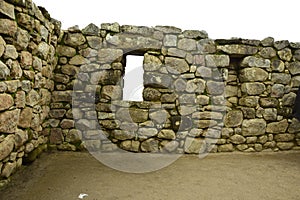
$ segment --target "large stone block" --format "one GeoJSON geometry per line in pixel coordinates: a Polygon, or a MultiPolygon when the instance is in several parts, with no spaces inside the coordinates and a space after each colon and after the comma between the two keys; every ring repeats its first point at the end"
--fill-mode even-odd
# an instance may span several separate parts
{"type": "Polygon", "coordinates": [[[196,138],[192,138],[188,137],[185,139],[184,148],[184,152],[186,153],[195,154],[204,153],[206,149],[206,143],[204,139],[196,138]]]}
{"type": "Polygon", "coordinates": [[[19,120],[20,110],[16,109],[18,110],[7,111],[3,113],[0,114],[0,132],[5,133],[15,133],[18,123],[19,120]]]}
{"type": "Polygon", "coordinates": [[[246,68],[241,70],[240,73],[240,81],[244,82],[248,82],[265,81],[268,77],[268,73],[264,70],[260,68],[254,67],[250,68],[246,68]]]}
{"type": "Polygon", "coordinates": [[[5,94],[0,94],[0,103],[1,101],[0,107],[0,111],[6,110],[7,109],[14,105],[14,101],[11,95],[5,94]]]}
{"type": "Polygon", "coordinates": [[[247,120],[244,120],[242,124],[242,135],[245,136],[253,136],[264,135],[266,131],[266,125],[267,125],[265,120],[261,119],[251,119],[247,120]]]}
{"type": "Polygon", "coordinates": [[[158,152],[159,149],[158,148],[159,142],[156,140],[152,138],[150,139],[149,139],[145,141],[141,144],[141,150],[145,152],[158,152]]]}
{"type": "Polygon", "coordinates": [[[242,92],[243,92],[249,95],[259,95],[263,93],[266,89],[265,85],[262,83],[243,83],[241,87],[242,92]]]}
{"type": "Polygon", "coordinates": [[[283,120],[279,122],[276,122],[268,123],[267,127],[266,132],[275,134],[284,133],[285,133],[287,129],[289,124],[288,123],[286,119],[283,120]]]}
{"type": "Polygon", "coordinates": [[[225,128],[226,127],[237,127],[241,125],[243,120],[243,115],[242,111],[236,110],[232,110],[234,111],[229,111],[226,115],[224,121],[225,128]]]}
{"type": "Polygon", "coordinates": [[[230,60],[229,56],[227,55],[208,55],[206,56],[205,57],[206,66],[208,67],[225,67],[229,66],[230,60]]]}
{"type": "Polygon", "coordinates": [[[238,55],[253,55],[257,53],[258,52],[258,48],[253,46],[243,45],[234,44],[230,45],[227,45],[217,46],[217,49],[229,54],[238,55]]]}
{"type": "Polygon", "coordinates": [[[0,161],[4,159],[5,158],[10,155],[10,154],[13,150],[15,141],[13,135],[10,135],[6,137],[0,144],[0,161]]]}
{"type": "Polygon", "coordinates": [[[167,69],[170,73],[175,74],[181,74],[186,72],[189,71],[189,66],[187,62],[183,59],[170,57],[166,57],[165,59],[165,63],[167,67],[167,69]]]}
{"type": "Polygon", "coordinates": [[[14,36],[17,31],[17,23],[15,21],[7,19],[0,19],[0,33],[3,34],[10,36],[14,36]]]}
{"type": "Polygon", "coordinates": [[[27,107],[25,108],[21,111],[19,119],[18,126],[22,128],[30,128],[31,123],[32,121],[33,113],[33,109],[29,107],[27,107]]]}
{"type": "Polygon", "coordinates": [[[271,63],[270,60],[257,57],[251,56],[247,56],[249,57],[244,58],[241,64],[242,67],[252,67],[265,68],[269,68],[271,63]]]}
{"type": "Polygon", "coordinates": [[[86,41],[85,36],[84,38],[83,34],[79,33],[68,33],[65,35],[64,42],[65,44],[70,46],[75,47],[79,46],[85,43],[86,41]]]}

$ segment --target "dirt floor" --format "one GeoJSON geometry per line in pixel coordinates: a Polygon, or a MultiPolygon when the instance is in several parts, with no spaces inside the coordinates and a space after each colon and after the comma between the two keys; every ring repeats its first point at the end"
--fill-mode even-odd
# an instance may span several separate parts
{"type": "Polygon", "coordinates": [[[94,158],[88,153],[84,153],[56,152],[58,153],[43,154],[41,158],[37,160],[32,164],[21,169],[14,175],[11,182],[7,187],[0,191],[0,200],[78,200],[80,194],[87,194],[88,196],[81,195],[83,200],[115,200],[120,199],[125,200],[129,199],[146,200],[166,200],[171,199],[186,200],[184,199],[223,200],[251,200],[255,199],[266,200],[300,200],[300,152],[255,153],[247,154],[234,153],[226,154],[210,154],[205,159],[200,159],[195,156],[189,156],[185,155],[169,166],[160,170],[143,174],[124,173],[107,167],[94,158]]]}

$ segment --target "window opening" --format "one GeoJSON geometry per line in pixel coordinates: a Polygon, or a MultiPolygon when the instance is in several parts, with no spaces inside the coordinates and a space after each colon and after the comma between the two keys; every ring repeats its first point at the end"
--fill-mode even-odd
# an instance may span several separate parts
{"type": "Polygon", "coordinates": [[[143,67],[143,61],[144,57],[142,56],[128,55],[126,57],[125,72],[124,79],[123,96],[123,100],[128,101],[143,101],[143,91],[144,87],[143,82],[143,76],[144,72],[143,67]]]}

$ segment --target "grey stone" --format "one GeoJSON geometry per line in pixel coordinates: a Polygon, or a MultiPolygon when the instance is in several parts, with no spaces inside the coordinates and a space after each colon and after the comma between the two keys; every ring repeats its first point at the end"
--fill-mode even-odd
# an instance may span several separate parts
{"type": "Polygon", "coordinates": [[[189,71],[189,66],[187,62],[183,59],[168,57],[165,58],[165,63],[167,67],[167,69],[170,73],[175,74],[181,74],[186,72],[189,71]]]}
{"type": "Polygon", "coordinates": [[[277,72],[283,72],[285,68],[285,65],[283,61],[279,60],[273,60],[271,64],[271,67],[272,71],[277,72]]]}
{"type": "Polygon", "coordinates": [[[14,20],[15,19],[14,6],[10,4],[5,2],[6,1],[1,1],[0,4],[0,13],[5,15],[14,20]]]}
{"type": "Polygon", "coordinates": [[[218,152],[233,152],[234,150],[234,148],[232,144],[226,144],[222,145],[219,145],[218,148],[218,152]]]}
{"type": "Polygon", "coordinates": [[[221,95],[223,94],[225,90],[225,86],[223,82],[211,81],[207,81],[207,88],[206,88],[208,93],[212,95],[221,95]]]}
{"type": "Polygon", "coordinates": [[[15,141],[14,140],[14,136],[12,135],[8,135],[0,144],[0,161],[4,159],[5,158],[10,155],[10,154],[13,150],[14,149],[14,145],[15,141]]]}
{"type": "Polygon", "coordinates": [[[115,46],[123,49],[127,51],[134,50],[143,49],[148,50],[157,49],[161,49],[162,45],[162,41],[159,41],[155,39],[153,39],[149,37],[143,37],[141,36],[137,37],[137,36],[133,34],[131,35],[126,35],[122,34],[111,36],[109,33],[106,37],[106,42],[115,46]]]}
{"type": "Polygon", "coordinates": [[[270,37],[266,37],[268,38],[264,38],[261,42],[262,45],[265,46],[273,46],[274,42],[274,38],[270,37]]]}
{"type": "Polygon", "coordinates": [[[107,86],[103,86],[101,94],[101,97],[109,100],[116,100],[121,99],[122,94],[122,90],[121,90],[120,86],[116,86],[108,85],[107,86]]]}
{"type": "Polygon", "coordinates": [[[286,47],[290,45],[288,44],[290,44],[288,40],[280,40],[282,41],[277,41],[274,43],[274,47],[278,50],[284,49],[286,47]]]}
{"type": "Polygon", "coordinates": [[[6,110],[10,108],[10,107],[14,105],[14,101],[11,95],[5,94],[0,94],[0,103],[1,101],[0,107],[0,111],[6,110]]]}
{"type": "Polygon", "coordinates": [[[148,111],[143,109],[127,108],[120,108],[116,113],[116,119],[122,121],[129,122],[133,122],[140,123],[145,122],[148,118],[148,111]]]}
{"type": "Polygon", "coordinates": [[[138,131],[139,138],[142,138],[143,139],[155,136],[158,134],[158,130],[155,128],[151,128],[145,127],[147,128],[139,128],[138,131]]]}
{"type": "Polygon", "coordinates": [[[112,24],[108,23],[102,23],[101,25],[101,29],[114,32],[120,32],[120,25],[117,23],[110,23],[112,24]]]}
{"type": "Polygon", "coordinates": [[[18,53],[16,49],[13,45],[6,45],[5,53],[4,54],[4,58],[9,59],[9,58],[13,59],[17,59],[18,57],[18,53]]]}
{"type": "Polygon", "coordinates": [[[26,95],[24,91],[18,91],[16,94],[15,100],[15,104],[17,108],[23,108],[25,107],[26,99],[26,95]]]}
{"type": "Polygon", "coordinates": [[[263,116],[266,121],[276,121],[277,117],[277,109],[275,108],[266,108],[264,111],[263,116]]]}
{"type": "Polygon", "coordinates": [[[70,65],[82,65],[90,63],[90,61],[82,56],[81,55],[77,55],[72,58],[71,59],[69,62],[70,65]]]}
{"type": "Polygon", "coordinates": [[[229,66],[230,60],[228,55],[206,55],[205,58],[206,66],[209,67],[225,67],[229,66]]]}
{"type": "Polygon", "coordinates": [[[225,88],[225,97],[236,97],[238,94],[238,88],[237,86],[227,85],[225,88]]]}
{"type": "Polygon", "coordinates": [[[294,140],[295,136],[294,134],[279,134],[274,136],[274,140],[277,142],[290,142],[294,140]]]}
{"type": "Polygon", "coordinates": [[[92,23],[91,23],[82,30],[83,34],[87,35],[91,35],[98,36],[99,34],[99,27],[92,23]]]}
{"type": "Polygon", "coordinates": [[[196,101],[196,95],[194,94],[181,94],[179,97],[179,103],[182,105],[186,104],[191,105],[195,105],[196,101]]]}
{"type": "Polygon", "coordinates": [[[223,114],[218,112],[200,111],[202,112],[197,112],[193,113],[192,118],[195,119],[214,119],[219,120],[223,119],[223,114]]]}
{"type": "Polygon", "coordinates": [[[288,128],[288,132],[291,133],[296,133],[300,132],[300,121],[299,121],[295,118],[293,118],[291,123],[288,128]]]}
{"type": "Polygon", "coordinates": [[[282,99],[282,105],[285,106],[293,106],[295,102],[296,97],[297,95],[295,93],[291,92],[289,93],[284,95],[282,99]]]}
{"type": "Polygon", "coordinates": [[[64,40],[64,44],[65,44],[69,46],[76,47],[81,45],[85,43],[86,41],[85,36],[84,38],[83,34],[79,33],[67,33],[65,36],[64,40]]]}
{"type": "Polygon", "coordinates": [[[18,126],[22,128],[30,128],[31,122],[32,122],[33,112],[32,108],[27,107],[25,108],[21,111],[19,119],[18,126]]]}
{"type": "Polygon", "coordinates": [[[252,68],[246,68],[241,70],[240,73],[240,77],[239,77],[241,82],[260,82],[265,81],[268,77],[268,73],[264,70],[260,68],[254,67],[250,67],[252,68]]]}
{"type": "Polygon", "coordinates": [[[76,144],[81,143],[82,139],[82,135],[81,132],[75,129],[70,129],[72,130],[68,131],[65,137],[65,141],[70,143],[72,144],[76,144]]]}
{"type": "Polygon", "coordinates": [[[137,141],[128,140],[126,141],[121,142],[120,147],[123,149],[128,151],[139,152],[140,143],[141,142],[137,141]]]}
{"type": "Polygon", "coordinates": [[[182,30],[176,27],[172,26],[155,26],[155,29],[162,32],[168,34],[173,34],[171,33],[176,34],[183,32],[182,31],[182,30]]]}
{"type": "Polygon", "coordinates": [[[65,129],[69,129],[74,127],[74,120],[67,119],[63,119],[60,124],[61,128],[65,129]]]}
{"type": "Polygon", "coordinates": [[[37,55],[41,58],[45,60],[47,59],[48,55],[50,52],[50,47],[46,42],[43,42],[39,43],[39,44],[37,48],[37,55]]]}
{"type": "Polygon", "coordinates": [[[149,114],[150,119],[156,123],[161,124],[165,123],[170,116],[169,113],[165,110],[158,110],[160,111],[153,112],[149,114]]]}
{"type": "Polygon", "coordinates": [[[28,94],[26,98],[26,105],[28,105],[32,107],[36,105],[40,102],[40,96],[35,90],[31,90],[28,94]]]}
{"type": "Polygon", "coordinates": [[[155,71],[159,69],[160,67],[161,69],[162,64],[161,60],[156,56],[152,55],[146,53],[144,56],[144,64],[143,66],[145,71],[155,71]]]}
{"type": "Polygon", "coordinates": [[[61,56],[72,57],[76,55],[76,49],[71,47],[60,45],[58,45],[56,49],[56,51],[60,57],[61,56]]]}
{"type": "Polygon", "coordinates": [[[243,83],[241,87],[242,92],[243,92],[249,95],[259,95],[263,93],[266,89],[265,85],[262,83],[243,83]]]}
{"type": "Polygon", "coordinates": [[[143,96],[144,100],[149,101],[159,101],[161,97],[161,93],[157,90],[153,88],[145,88],[143,91],[143,96]]]}
{"type": "Polygon", "coordinates": [[[165,35],[163,42],[163,45],[167,47],[173,47],[171,46],[176,47],[177,45],[177,36],[175,35],[165,35]]]}
{"type": "Polygon", "coordinates": [[[91,47],[93,49],[97,49],[101,48],[102,43],[102,39],[100,37],[94,36],[87,36],[87,40],[89,47],[91,47]]]}
{"type": "Polygon", "coordinates": [[[51,128],[51,130],[49,140],[50,144],[60,144],[64,141],[64,137],[61,129],[59,128],[51,128]]]}
{"type": "Polygon", "coordinates": [[[288,61],[290,61],[292,58],[293,57],[292,52],[289,48],[284,48],[286,49],[283,49],[279,51],[278,50],[278,54],[281,60],[288,61]]]}
{"type": "Polygon", "coordinates": [[[242,135],[245,136],[256,136],[265,134],[266,129],[266,125],[267,125],[265,120],[261,119],[251,119],[247,120],[244,120],[242,124],[242,135]]]}
{"type": "Polygon", "coordinates": [[[285,85],[289,84],[291,80],[291,76],[290,74],[280,73],[272,73],[272,79],[271,77],[272,82],[280,84],[285,84],[285,85]]]}
{"type": "Polygon", "coordinates": [[[9,65],[10,71],[10,77],[13,79],[20,79],[22,77],[23,73],[23,72],[18,61],[16,61],[8,60],[6,63],[8,67],[9,65]]]}
{"type": "Polygon", "coordinates": [[[258,48],[256,47],[245,45],[234,44],[230,45],[223,45],[217,46],[217,49],[229,54],[238,55],[253,55],[257,53],[258,52],[258,48]]]}
{"type": "Polygon", "coordinates": [[[172,152],[176,150],[179,146],[179,142],[172,140],[174,141],[162,141],[161,144],[162,148],[163,146],[163,150],[166,150],[168,152],[172,152]]]}
{"type": "Polygon", "coordinates": [[[180,49],[174,48],[169,48],[167,54],[168,56],[172,56],[181,58],[185,58],[187,53],[186,51],[180,49]]]}
{"type": "Polygon", "coordinates": [[[123,51],[119,49],[100,49],[98,53],[98,61],[101,63],[110,63],[114,62],[121,61],[123,55],[123,51]]]}
{"type": "Polygon", "coordinates": [[[286,119],[283,120],[279,122],[276,122],[268,123],[267,127],[266,132],[275,134],[284,133],[285,133],[287,129],[289,124],[288,123],[286,119]]]}
{"type": "Polygon", "coordinates": [[[259,55],[260,55],[264,58],[270,59],[271,58],[275,57],[277,55],[275,50],[271,47],[265,47],[267,48],[262,48],[259,53],[259,55]]]}
{"type": "Polygon", "coordinates": [[[145,152],[158,152],[158,141],[152,138],[147,140],[143,142],[142,142],[141,146],[141,150],[145,152]]]}
{"type": "Polygon", "coordinates": [[[146,86],[158,88],[169,88],[172,83],[173,83],[172,76],[168,74],[169,75],[153,72],[146,72],[144,75],[144,85],[146,86]]]}
{"type": "Polygon", "coordinates": [[[265,108],[271,108],[269,107],[273,108],[276,108],[279,104],[279,102],[277,98],[272,98],[272,97],[270,98],[260,98],[259,101],[260,105],[265,108]]]}
{"type": "Polygon", "coordinates": [[[71,102],[72,100],[72,91],[53,91],[52,94],[52,101],[55,102],[71,102]]]}
{"type": "Polygon", "coordinates": [[[192,51],[196,50],[197,46],[196,48],[196,41],[194,39],[190,39],[185,38],[181,39],[178,42],[178,48],[186,51],[192,51]]]}
{"type": "Polygon", "coordinates": [[[252,67],[265,68],[269,68],[271,63],[270,60],[257,57],[251,56],[247,56],[249,57],[244,58],[241,64],[241,66],[246,67],[252,67]]]}
{"type": "Polygon", "coordinates": [[[11,36],[14,36],[17,31],[17,23],[15,21],[7,19],[0,19],[0,33],[3,34],[11,36]]]}
{"type": "Polygon", "coordinates": [[[279,142],[278,141],[277,146],[280,150],[289,150],[291,149],[296,145],[292,142],[279,142]]]}
{"type": "Polygon", "coordinates": [[[271,93],[271,97],[283,97],[283,96],[285,92],[285,86],[281,84],[275,84],[272,86],[271,93]]]}
{"type": "Polygon", "coordinates": [[[20,147],[28,141],[28,132],[26,131],[20,130],[22,129],[17,129],[16,133],[15,134],[15,145],[16,147],[20,147]]]}
{"type": "Polygon", "coordinates": [[[241,125],[243,120],[243,113],[241,111],[237,110],[233,110],[228,112],[227,112],[225,117],[224,122],[225,127],[237,127],[241,125]]]}
{"type": "Polygon", "coordinates": [[[0,132],[5,133],[15,133],[18,123],[19,120],[20,110],[14,110],[10,111],[7,111],[3,113],[0,114],[0,132]]]}
{"type": "Polygon", "coordinates": [[[231,136],[229,140],[233,143],[236,144],[242,144],[246,142],[246,139],[241,135],[236,134],[232,136],[231,136]]]}
{"type": "Polygon", "coordinates": [[[297,62],[288,63],[286,66],[289,71],[292,75],[295,75],[300,74],[300,62],[296,61],[297,62]]]}
{"type": "Polygon", "coordinates": [[[157,137],[160,138],[165,139],[172,140],[176,138],[176,135],[174,131],[170,129],[164,129],[159,132],[157,137]]]}
{"type": "Polygon", "coordinates": [[[175,101],[177,98],[176,94],[172,93],[173,94],[163,94],[161,97],[161,102],[163,103],[167,103],[165,102],[171,103],[175,102],[175,101]]]}
{"type": "Polygon", "coordinates": [[[16,162],[7,162],[4,166],[2,171],[1,176],[7,178],[16,170],[16,162]]]}
{"type": "Polygon", "coordinates": [[[114,130],[113,133],[113,137],[118,140],[127,140],[134,139],[137,135],[136,133],[132,131],[120,130],[114,130]]]}
{"type": "Polygon", "coordinates": [[[206,31],[192,30],[185,30],[183,33],[184,37],[192,39],[204,39],[208,38],[208,35],[206,31]]]}
{"type": "Polygon", "coordinates": [[[10,75],[10,71],[8,67],[1,61],[0,62],[0,79],[4,79],[4,80],[10,75]]]}
{"type": "Polygon", "coordinates": [[[205,152],[206,147],[206,143],[205,140],[198,138],[192,138],[188,137],[185,139],[184,148],[184,152],[187,153],[193,154],[197,154],[205,152]]]}

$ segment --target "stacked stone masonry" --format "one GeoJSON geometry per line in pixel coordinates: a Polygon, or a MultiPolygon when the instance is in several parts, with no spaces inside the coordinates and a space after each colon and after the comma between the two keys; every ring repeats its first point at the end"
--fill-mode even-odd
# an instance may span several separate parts
{"type": "Polygon", "coordinates": [[[169,26],[144,27],[104,23],[99,26],[92,24],[81,30],[76,26],[60,31],[60,22],[53,20],[44,8],[38,8],[30,1],[7,0],[0,2],[0,55],[1,59],[0,64],[0,170],[2,177],[8,177],[24,161],[32,161],[43,149],[82,150],[109,152],[123,150],[133,152],[179,153],[230,152],[236,151],[251,152],[289,150],[300,150],[300,122],[292,117],[292,111],[300,81],[300,44],[287,41],[275,41],[270,37],[263,40],[230,39],[211,40],[205,31],[185,30],[169,26]],[[122,101],[127,55],[138,55],[144,57],[143,67],[144,75],[143,101],[122,101]]]}

